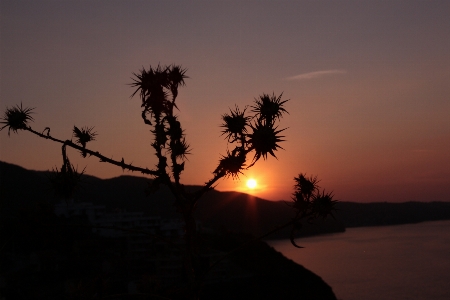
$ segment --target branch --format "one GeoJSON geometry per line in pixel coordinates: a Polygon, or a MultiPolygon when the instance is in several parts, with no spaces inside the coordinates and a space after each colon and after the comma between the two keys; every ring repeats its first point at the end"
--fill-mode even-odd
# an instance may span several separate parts
{"type": "MultiPolygon", "coordinates": [[[[194,193],[194,202],[195,202],[205,194],[205,193],[211,189],[212,185],[218,181],[221,177],[227,176],[227,172],[230,170],[226,170],[222,169],[221,171],[215,174],[213,178],[212,178],[207,182],[205,184],[202,188],[194,193]]],[[[245,135],[242,135],[239,139],[241,142],[241,147],[236,147],[233,151],[232,150],[233,156],[237,150],[238,152],[238,149],[245,149],[243,150],[242,150],[245,157],[250,151],[244,148],[246,144],[245,135]]],[[[245,169],[252,167],[250,166],[245,169]]]]}
{"type": "Polygon", "coordinates": [[[156,176],[160,174],[156,171],[146,168],[137,167],[130,164],[126,164],[123,159],[121,161],[117,161],[106,157],[97,151],[90,150],[76,144],[69,140],[64,141],[53,137],[49,134],[49,129],[47,135],[45,135],[34,130],[30,127],[26,127],[25,130],[29,131],[34,134],[42,138],[49,139],[55,142],[61,143],[71,147],[80,151],[96,157],[100,159],[100,162],[106,162],[120,167],[127,170],[140,172],[144,174],[156,176]]]}
{"type": "Polygon", "coordinates": [[[210,187],[221,178],[225,176],[226,174],[226,172],[221,172],[217,174],[212,178],[212,179],[205,183],[205,185],[199,190],[194,193],[194,204],[200,198],[208,191],[212,188],[210,187]]]}

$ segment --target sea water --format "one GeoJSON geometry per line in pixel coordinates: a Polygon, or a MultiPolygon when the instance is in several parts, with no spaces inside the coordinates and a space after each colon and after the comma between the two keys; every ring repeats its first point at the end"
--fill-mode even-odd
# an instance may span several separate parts
{"type": "Polygon", "coordinates": [[[390,226],[350,228],[344,233],[297,239],[297,243],[306,248],[300,249],[293,247],[289,240],[277,240],[269,241],[270,245],[287,257],[300,264],[318,275],[332,287],[338,299],[346,300],[411,299],[419,300],[423,299],[446,300],[450,299],[450,221],[437,221],[412,224],[390,226]]]}

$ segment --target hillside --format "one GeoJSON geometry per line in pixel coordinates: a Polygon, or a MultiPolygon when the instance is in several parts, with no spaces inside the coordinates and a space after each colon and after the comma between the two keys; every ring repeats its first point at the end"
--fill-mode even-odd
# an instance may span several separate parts
{"type": "MultiPolygon", "coordinates": [[[[205,194],[199,203],[196,212],[196,218],[202,222],[204,226],[216,229],[260,235],[269,231],[279,225],[288,222],[293,214],[293,210],[287,203],[264,200],[250,195],[236,192],[220,192],[216,190],[212,190],[205,194]]],[[[124,176],[103,180],[90,176],[83,176],[81,187],[74,197],[75,201],[92,203],[104,205],[110,210],[142,211],[149,215],[168,217],[178,217],[173,205],[174,199],[169,190],[164,186],[156,193],[146,196],[145,191],[150,180],[144,177],[124,176]]],[[[48,178],[49,172],[32,171],[10,164],[0,162],[0,195],[2,195],[2,214],[9,216],[14,215],[20,207],[25,207],[37,201],[59,202],[53,194],[48,178]]],[[[322,233],[343,231],[345,227],[339,222],[330,219],[325,221],[320,221],[315,225],[305,224],[301,234],[308,235],[322,233]]],[[[284,231],[273,235],[272,238],[289,238],[289,228],[284,231]]],[[[199,186],[186,186],[187,190],[197,190],[199,186]]]]}
{"type": "MultiPolygon", "coordinates": [[[[215,190],[210,190],[200,201],[196,211],[196,217],[206,226],[218,229],[259,235],[269,231],[276,226],[289,221],[293,213],[287,202],[279,201],[269,201],[246,194],[235,192],[222,192],[215,190]]],[[[450,219],[450,202],[361,203],[341,202],[337,204],[336,220],[330,218],[312,225],[306,223],[302,230],[302,235],[308,235],[344,231],[346,227],[390,225],[425,221],[450,219]]],[[[173,204],[174,199],[168,189],[163,187],[156,193],[146,196],[145,191],[150,180],[142,177],[124,176],[104,180],[89,176],[83,176],[82,186],[75,196],[75,201],[88,202],[104,205],[110,210],[120,209],[131,211],[142,211],[149,215],[156,215],[166,217],[177,217],[173,204]]],[[[49,172],[31,171],[11,164],[0,162],[0,192],[1,198],[0,215],[8,216],[14,215],[20,207],[26,206],[38,201],[46,201],[55,202],[59,200],[54,197],[47,177],[49,172]]],[[[285,230],[270,237],[272,238],[287,238],[290,230],[285,230]]],[[[187,185],[187,189],[194,190],[200,187],[187,185]]]]}
{"type": "MultiPolygon", "coordinates": [[[[159,285],[158,270],[152,260],[133,259],[126,240],[102,238],[93,234],[88,227],[78,226],[83,219],[57,218],[49,207],[56,199],[49,188],[45,172],[30,171],[10,164],[0,163],[0,195],[1,202],[0,239],[2,243],[0,254],[0,268],[8,274],[8,278],[0,276],[4,283],[0,288],[0,295],[10,299],[30,299],[38,295],[43,299],[60,299],[61,295],[72,296],[77,294],[64,287],[72,285],[78,286],[78,290],[87,294],[103,293],[110,296],[126,294],[131,281],[135,282],[145,291],[174,299],[183,299],[183,289],[172,288],[170,284],[159,285]]],[[[331,288],[317,275],[288,259],[261,240],[227,257],[226,264],[219,265],[220,276],[225,276],[223,280],[215,280],[205,285],[201,292],[201,299],[216,299],[281,298],[288,299],[300,296],[304,299],[336,299],[331,288]]],[[[104,180],[86,176],[83,183],[84,187],[76,197],[77,200],[107,205],[110,210],[125,209],[132,211],[144,211],[151,215],[175,216],[168,191],[164,189],[148,198],[144,195],[147,179],[128,176],[104,180]]],[[[204,222],[213,225],[224,226],[231,220],[225,216],[239,207],[240,202],[256,201],[260,208],[255,211],[257,215],[263,215],[278,204],[259,199],[246,199],[247,195],[222,193],[213,190],[204,201],[211,204],[200,209],[199,218],[208,215],[204,222]],[[223,199],[234,198],[229,201],[223,199]]],[[[251,235],[231,232],[226,230],[219,233],[201,235],[200,247],[222,255],[252,239],[251,235]]],[[[148,245],[147,253],[162,258],[160,248],[168,252],[167,246],[153,242],[148,245]]],[[[239,230],[239,226],[245,226],[245,208],[241,214],[234,213],[236,222],[232,227],[239,230]]],[[[173,256],[172,263],[176,265],[178,256],[173,256]]],[[[260,229],[252,225],[248,230],[260,229]]],[[[281,209],[278,217],[284,217],[281,209]]],[[[217,259],[212,256],[211,263],[217,259]]]]}
{"type": "Polygon", "coordinates": [[[425,221],[446,220],[450,219],[450,202],[414,202],[392,203],[383,202],[371,203],[338,202],[336,217],[344,223],[346,227],[381,226],[402,224],[411,223],[416,223],[425,221]]]}

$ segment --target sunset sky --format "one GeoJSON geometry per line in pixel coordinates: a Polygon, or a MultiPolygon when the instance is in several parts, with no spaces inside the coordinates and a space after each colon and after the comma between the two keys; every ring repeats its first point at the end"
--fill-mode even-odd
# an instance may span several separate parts
{"type": "MultiPolygon", "coordinates": [[[[236,104],[243,108],[263,93],[283,94],[289,114],[281,122],[286,138],[276,159],[261,160],[239,180],[220,180],[217,189],[247,191],[246,180],[252,177],[259,183],[253,195],[273,200],[290,199],[294,177],[301,172],[319,176],[321,187],[334,192],[337,199],[345,201],[450,201],[450,1],[361,1],[131,1],[98,0],[94,1],[39,1],[1,0],[0,39],[0,110],[22,103],[25,107],[36,107],[32,128],[38,131],[50,126],[52,136],[70,140],[73,126],[94,126],[99,137],[87,147],[116,159],[152,169],[155,163],[149,128],[142,123],[139,97],[129,99],[134,90],[130,86],[132,73],[150,65],[180,64],[188,69],[186,86],[179,90],[179,115],[192,150],[181,180],[186,184],[201,184],[210,179],[221,155],[226,154],[226,141],[221,134],[221,116],[236,104]]],[[[9,136],[5,129],[0,134],[0,160],[37,170],[47,170],[62,164],[61,146],[23,131],[9,136]]],[[[95,158],[83,159],[77,151],[68,151],[71,161],[89,174],[103,178],[135,174],[100,162],[95,158]]]]}

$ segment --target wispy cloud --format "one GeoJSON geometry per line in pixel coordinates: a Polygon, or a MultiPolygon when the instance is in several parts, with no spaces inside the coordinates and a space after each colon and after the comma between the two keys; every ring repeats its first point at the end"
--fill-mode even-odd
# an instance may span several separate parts
{"type": "Polygon", "coordinates": [[[301,74],[294,76],[286,78],[286,80],[306,80],[313,79],[325,76],[331,75],[342,74],[346,74],[347,72],[346,70],[338,69],[334,69],[332,70],[328,70],[318,71],[301,74]]]}

